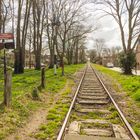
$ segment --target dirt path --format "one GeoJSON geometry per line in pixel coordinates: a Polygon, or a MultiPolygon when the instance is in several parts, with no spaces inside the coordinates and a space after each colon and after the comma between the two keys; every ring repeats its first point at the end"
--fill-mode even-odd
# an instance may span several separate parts
{"type": "MultiPolygon", "coordinates": [[[[61,97],[61,94],[69,87],[70,83],[70,82],[68,79],[67,82],[64,88],[58,93],[51,96],[50,95],[49,93],[43,95],[45,96],[44,99],[44,103],[45,103],[47,107],[43,107],[39,109],[33,113],[32,114],[27,121],[26,120],[25,126],[21,127],[23,128],[18,128],[18,130],[16,130],[16,132],[8,136],[5,140],[37,140],[30,135],[37,131],[38,130],[39,126],[44,123],[46,123],[46,117],[48,112],[56,103],[61,97]]],[[[75,80],[74,79],[75,83],[75,85],[76,86],[72,87],[72,94],[74,93],[78,84],[80,80],[80,76],[81,77],[84,70],[84,69],[79,70],[81,71],[76,72],[73,76],[75,80]]]]}
{"type": "Polygon", "coordinates": [[[40,110],[39,110],[36,112],[35,113],[29,120],[27,124],[22,128],[21,128],[15,133],[11,135],[7,138],[5,139],[8,140],[34,140],[34,138],[31,138],[29,135],[37,129],[39,125],[45,121],[46,115],[48,111],[49,110],[42,109],[40,110]]]}
{"type": "Polygon", "coordinates": [[[30,116],[28,121],[27,121],[26,125],[21,128],[20,128],[13,134],[12,134],[5,139],[6,140],[36,140],[35,138],[31,137],[31,134],[37,130],[39,126],[45,122],[46,122],[46,116],[48,112],[54,105],[59,99],[60,98],[61,98],[60,94],[62,94],[66,88],[67,88],[69,84],[69,80],[67,80],[67,82],[65,86],[60,92],[61,93],[56,94],[51,98],[47,100],[49,101],[46,102],[50,103],[52,98],[54,99],[53,100],[53,101],[50,106],[46,109],[47,108],[42,108],[38,110],[30,116]]]}

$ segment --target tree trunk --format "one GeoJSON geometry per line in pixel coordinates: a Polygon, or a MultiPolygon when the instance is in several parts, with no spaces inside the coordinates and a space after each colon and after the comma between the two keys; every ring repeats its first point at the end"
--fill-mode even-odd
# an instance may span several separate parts
{"type": "Polygon", "coordinates": [[[52,49],[50,49],[50,59],[49,68],[53,68],[54,66],[54,50],[52,49]]]}
{"type": "Polygon", "coordinates": [[[130,64],[127,64],[125,65],[124,74],[128,75],[132,75],[132,70],[130,66],[128,65],[130,64]]]}
{"type": "Polygon", "coordinates": [[[40,70],[41,68],[41,54],[38,52],[35,56],[35,63],[36,61],[35,68],[36,70],[40,70]]]}
{"type": "Polygon", "coordinates": [[[41,73],[41,87],[44,88],[45,88],[45,68],[42,68],[41,73]]]}
{"type": "Polygon", "coordinates": [[[132,75],[132,66],[131,61],[132,61],[130,57],[129,58],[129,54],[127,54],[127,56],[125,60],[126,61],[124,65],[124,74],[128,75],[132,75]]]}
{"type": "Polygon", "coordinates": [[[71,47],[70,54],[70,64],[73,64],[73,47],[71,47]]]}
{"type": "Polygon", "coordinates": [[[64,59],[62,55],[61,59],[61,63],[62,71],[62,76],[64,76],[64,59]]]}
{"type": "Polygon", "coordinates": [[[76,45],[75,58],[75,64],[78,64],[78,46],[76,45]]]}
{"type": "Polygon", "coordinates": [[[121,62],[120,60],[121,64],[122,68],[123,68],[124,74],[128,75],[132,75],[132,70],[136,63],[136,59],[134,58],[136,58],[135,53],[131,50],[127,50],[127,53],[123,52],[125,53],[121,56],[123,57],[120,57],[121,62]]]}
{"type": "Polygon", "coordinates": [[[24,72],[24,64],[23,57],[24,59],[23,54],[23,50],[21,44],[21,32],[20,34],[21,28],[21,14],[22,6],[22,2],[23,1],[19,0],[18,9],[18,14],[17,29],[17,34],[16,43],[15,58],[15,65],[14,72],[15,74],[19,74],[24,72]]]}
{"type": "Polygon", "coordinates": [[[68,48],[66,53],[67,53],[66,57],[68,61],[68,65],[70,65],[70,49],[68,48]]]}
{"type": "Polygon", "coordinates": [[[32,66],[31,61],[32,61],[31,54],[31,40],[30,38],[29,50],[29,68],[30,70],[32,66]]]}

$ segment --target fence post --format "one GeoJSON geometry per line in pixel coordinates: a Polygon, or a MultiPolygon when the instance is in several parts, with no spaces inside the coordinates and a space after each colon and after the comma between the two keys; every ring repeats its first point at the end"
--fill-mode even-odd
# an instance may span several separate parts
{"type": "Polygon", "coordinates": [[[12,91],[11,93],[12,87],[12,71],[11,70],[7,70],[6,74],[5,75],[4,88],[4,105],[8,107],[11,105],[12,97],[12,91]]]}
{"type": "Polygon", "coordinates": [[[41,87],[44,88],[45,88],[45,68],[44,66],[41,70],[41,87]]]}

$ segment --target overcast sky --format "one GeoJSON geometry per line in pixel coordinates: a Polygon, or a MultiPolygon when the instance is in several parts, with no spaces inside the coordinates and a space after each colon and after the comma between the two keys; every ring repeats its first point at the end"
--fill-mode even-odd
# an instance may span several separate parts
{"type": "MultiPolygon", "coordinates": [[[[89,34],[87,40],[86,47],[90,49],[92,49],[94,45],[94,41],[95,39],[99,39],[101,38],[105,40],[106,46],[111,47],[117,46],[121,46],[120,35],[120,33],[119,28],[117,24],[111,16],[106,16],[101,18],[101,16],[104,14],[100,12],[102,11],[96,11],[97,6],[94,6],[96,5],[89,3],[91,4],[86,5],[85,10],[84,8],[85,13],[89,14],[91,15],[89,19],[88,20],[87,18],[85,23],[88,27],[89,23],[91,25],[93,25],[93,27],[97,26],[98,28],[97,30],[89,34]]],[[[11,23],[9,26],[11,30],[11,23]]]]}
{"type": "Polygon", "coordinates": [[[89,18],[87,22],[89,22],[94,25],[98,27],[98,28],[95,32],[91,33],[88,35],[88,39],[86,45],[87,48],[92,49],[94,45],[94,40],[97,39],[101,38],[105,40],[106,45],[109,47],[117,46],[121,46],[120,35],[120,33],[119,28],[117,24],[111,16],[108,16],[102,17],[103,13],[99,12],[98,13],[98,14],[93,11],[95,11],[95,7],[92,6],[94,5],[89,5],[87,6],[90,13],[91,13],[91,17],[89,18]]]}

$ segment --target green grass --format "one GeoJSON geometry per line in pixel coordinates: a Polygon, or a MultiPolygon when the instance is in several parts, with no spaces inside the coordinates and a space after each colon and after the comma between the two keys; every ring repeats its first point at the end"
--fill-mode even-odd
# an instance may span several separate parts
{"type": "MultiPolygon", "coordinates": [[[[101,72],[105,74],[109,77],[110,77],[115,80],[112,82],[114,87],[117,91],[122,92],[120,91],[125,91],[129,97],[131,97],[133,100],[138,106],[139,108],[140,104],[140,76],[131,75],[129,76],[130,75],[125,75],[115,71],[109,69],[100,65],[94,64],[93,65],[94,67],[101,72]],[[121,86],[121,88],[118,88],[118,84],[117,84],[118,82],[121,86]]],[[[130,120],[130,121],[133,125],[133,127],[135,131],[138,135],[140,138],[140,122],[136,122],[136,120],[132,120],[134,119],[130,120]]],[[[117,113],[114,113],[109,119],[117,115],[117,113]]],[[[132,111],[136,113],[138,111],[136,110],[132,111]]],[[[132,104],[130,101],[129,104],[132,104]]],[[[138,121],[140,121],[139,119],[138,121]]]]}
{"type": "MultiPolygon", "coordinates": [[[[33,87],[38,85],[40,80],[40,71],[30,70],[25,70],[25,73],[24,74],[14,75],[13,74],[12,83],[12,94],[13,98],[15,98],[20,95],[20,96],[26,94],[26,93],[30,93],[32,91],[33,87]]],[[[3,75],[1,75],[0,80],[0,101],[4,100],[3,99],[3,84],[4,86],[3,79],[3,75]]]]}
{"type": "MultiPolygon", "coordinates": [[[[51,98],[53,100],[54,95],[62,90],[65,86],[68,79],[70,79],[75,72],[84,66],[85,65],[81,64],[79,65],[75,65],[65,66],[65,76],[61,76],[61,68],[57,69],[57,74],[58,75],[54,76],[53,71],[53,69],[46,70],[46,88],[39,93],[39,95],[42,100],[33,100],[32,98],[32,94],[31,94],[34,87],[36,87],[40,85],[40,71],[32,70],[25,70],[25,74],[13,75],[12,80],[12,104],[11,108],[7,108],[2,105],[0,105],[0,140],[2,140],[4,137],[13,132],[19,127],[23,125],[30,115],[36,110],[43,107],[48,108],[51,104],[51,98]],[[47,101],[47,102],[43,99],[45,95],[49,97],[46,98],[50,99],[50,101],[47,101]]],[[[4,101],[3,100],[3,76],[1,72],[0,74],[0,102],[4,101]]]]}
{"type": "MultiPolygon", "coordinates": [[[[71,87],[68,87],[61,95],[61,97],[56,103],[53,108],[49,111],[46,117],[47,123],[41,125],[39,130],[34,134],[33,133],[33,137],[37,138],[38,139],[44,140],[46,139],[53,140],[51,139],[56,139],[56,136],[59,130],[60,125],[61,126],[63,119],[64,121],[65,116],[68,111],[70,104],[70,103],[65,104],[63,103],[63,99],[67,99],[69,101],[72,99],[66,97],[70,97],[68,96],[71,92],[71,87]]],[[[70,81],[72,82],[71,85],[72,86],[73,84],[72,83],[74,82],[70,81]]]]}
{"type": "MultiPolygon", "coordinates": [[[[32,91],[34,87],[38,86],[40,83],[40,71],[34,70],[25,70],[25,74],[13,75],[12,80],[12,94],[13,98],[17,98],[19,96],[24,95],[31,92],[32,91]]],[[[65,84],[68,76],[70,76],[79,69],[83,67],[85,65],[79,64],[81,65],[75,65],[65,66],[65,76],[62,77],[61,74],[61,68],[57,69],[57,73],[58,73],[55,77],[53,74],[53,70],[47,70],[46,73],[46,85],[47,83],[46,91],[53,93],[55,93],[57,92],[64,87],[65,84]]],[[[0,101],[4,100],[3,99],[3,84],[4,86],[3,76],[1,72],[0,74],[0,101]]]]}
{"type": "Polygon", "coordinates": [[[123,90],[127,92],[129,96],[133,98],[136,101],[140,103],[140,77],[138,76],[133,76],[135,75],[130,76],[128,75],[124,75],[118,72],[114,71],[102,66],[98,65],[95,65],[94,63],[94,67],[98,70],[108,75],[109,77],[110,75],[113,79],[117,80],[117,82],[121,84],[123,90]]]}

